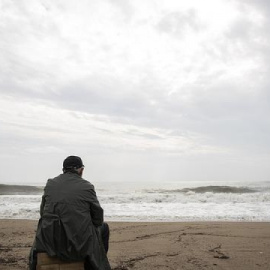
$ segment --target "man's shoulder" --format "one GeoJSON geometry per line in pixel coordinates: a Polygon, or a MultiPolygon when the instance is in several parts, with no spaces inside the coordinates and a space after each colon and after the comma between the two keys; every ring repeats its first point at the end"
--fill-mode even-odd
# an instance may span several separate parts
{"type": "Polygon", "coordinates": [[[80,179],[80,180],[82,184],[92,189],[94,189],[94,185],[90,182],[87,180],[83,178],[80,179]]]}
{"type": "Polygon", "coordinates": [[[55,177],[50,178],[47,180],[47,184],[53,183],[54,182],[61,178],[61,174],[55,177]]]}
{"type": "Polygon", "coordinates": [[[86,189],[94,189],[94,185],[92,183],[76,174],[61,174],[53,178],[49,178],[47,181],[47,182],[46,186],[57,185],[66,185],[64,184],[68,182],[73,184],[81,186],[86,189]]]}

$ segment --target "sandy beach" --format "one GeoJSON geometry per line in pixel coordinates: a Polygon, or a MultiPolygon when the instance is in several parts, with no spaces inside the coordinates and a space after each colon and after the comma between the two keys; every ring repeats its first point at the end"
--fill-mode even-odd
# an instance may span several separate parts
{"type": "MultiPolygon", "coordinates": [[[[226,269],[231,270],[235,269],[255,270],[253,269],[270,270],[270,223],[252,222],[254,223],[230,222],[196,222],[188,223],[184,222],[170,223],[163,222],[157,223],[125,222],[109,222],[111,230],[110,249],[108,254],[112,269],[117,270],[138,269],[142,270],[161,269],[183,270],[200,269],[226,269]]],[[[0,220],[0,270],[14,270],[27,269],[28,254],[34,238],[37,221],[31,220],[0,220]]]]}

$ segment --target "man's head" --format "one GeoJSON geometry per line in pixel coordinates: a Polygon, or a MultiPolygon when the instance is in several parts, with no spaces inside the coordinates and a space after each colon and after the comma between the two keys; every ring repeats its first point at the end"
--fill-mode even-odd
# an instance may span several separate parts
{"type": "Polygon", "coordinates": [[[63,162],[63,172],[75,172],[82,176],[83,171],[84,167],[83,163],[80,157],[76,156],[68,156],[63,162]]]}

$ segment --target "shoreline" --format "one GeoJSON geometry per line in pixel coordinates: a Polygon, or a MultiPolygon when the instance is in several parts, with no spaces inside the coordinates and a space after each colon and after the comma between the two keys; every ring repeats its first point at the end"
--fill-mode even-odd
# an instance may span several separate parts
{"type": "MultiPolygon", "coordinates": [[[[181,269],[191,270],[195,269],[209,269],[248,270],[259,269],[266,270],[270,269],[270,222],[250,221],[203,221],[197,222],[191,221],[163,222],[165,221],[151,222],[116,222],[108,221],[111,230],[110,247],[108,256],[113,270],[127,270],[132,269],[136,270],[181,269]]],[[[38,220],[22,219],[0,219],[0,235],[1,239],[0,248],[0,270],[18,270],[27,269],[28,254],[34,239],[36,227],[38,220]]]]}
{"type": "MultiPolygon", "coordinates": [[[[189,220],[178,220],[180,219],[174,220],[126,220],[119,220],[107,219],[105,218],[104,222],[113,223],[211,223],[260,223],[269,223],[270,225],[270,220],[243,220],[245,219],[237,220],[189,220]]],[[[29,221],[38,222],[39,218],[38,219],[28,218],[14,218],[0,217],[0,223],[2,219],[3,220],[12,220],[25,221],[29,221]]]]}

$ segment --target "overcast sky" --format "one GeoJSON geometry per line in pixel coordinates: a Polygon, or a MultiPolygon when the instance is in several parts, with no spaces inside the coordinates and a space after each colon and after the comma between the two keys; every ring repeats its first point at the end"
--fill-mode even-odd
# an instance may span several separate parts
{"type": "Polygon", "coordinates": [[[80,155],[85,163],[85,178],[95,183],[101,181],[204,181],[208,180],[239,181],[257,181],[270,180],[270,2],[266,0],[192,0],[188,1],[172,0],[113,0],[109,1],[31,0],[0,0],[0,183],[45,183],[47,179],[61,173],[63,159],[69,155],[80,155]]]}

